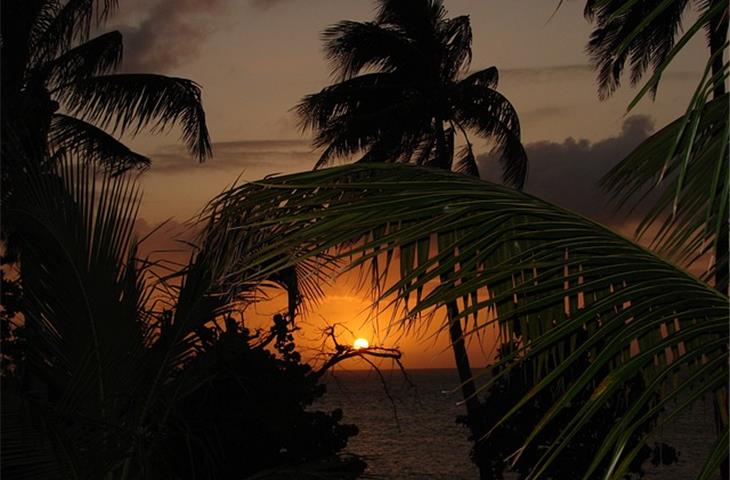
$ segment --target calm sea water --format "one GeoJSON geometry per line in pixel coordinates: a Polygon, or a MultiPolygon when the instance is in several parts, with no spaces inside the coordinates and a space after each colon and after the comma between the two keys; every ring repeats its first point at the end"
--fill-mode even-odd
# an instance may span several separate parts
{"type": "MultiPolygon", "coordinates": [[[[365,457],[368,464],[366,474],[387,479],[433,479],[450,480],[478,478],[477,470],[469,459],[470,443],[466,440],[468,433],[464,427],[455,423],[456,416],[463,413],[463,407],[457,404],[460,399],[460,393],[453,391],[459,382],[455,370],[411,370],[408,374],[413,386],[404,381],[403,375],[396,371],[384,371],[386,389],[375,371],[346,371],[327,377],[328,392],[315,407],[324,409],[343,408],[344,422],[356,424],[360,430],[359,435],[349,441],[348,451],[365,457]]],[[[698,404],[691,413],[673,421],[670,427],[663,429],[660,440],[675,446],[680,452],[680,462],[668,467],[647,467],[647,480],[693,480],[700,467],[697,461],[709,451],[714,434],[711,405],[698,404]]]]}

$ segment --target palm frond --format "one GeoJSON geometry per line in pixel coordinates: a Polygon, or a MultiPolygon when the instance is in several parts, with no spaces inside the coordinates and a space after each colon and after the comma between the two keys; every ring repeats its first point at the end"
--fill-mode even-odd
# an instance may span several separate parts
{"type": "Polygon", "coordinates": [[[130,373],[137,367],[143,345],[143,325],[136,322],[140,298],[129,289],[137,285],[127,279],[133,274],[126,269],[134,220],[139,201],[139,192],[134,183],[124,176],[96,178],[89,163],[62,161],[50,172],[29,160],[18,193],[21,197],[7,209],[20,237],[24,293],[26,300],[24,315],[27,328],[32,334],[28,356],[32,375],[47,386],[53,394],[36,400],[45,411],[59,423],[59,432],[70,439],[62,443],[88,472],[103,472],[119,454],[119,431],[100,429],[100,425],[112,420],[115,407],[128,394],[130,373]]]}
{"type": "Polygon", "coordinates": [[[479,177],[479,172],[474,153],[470,145],[463,146],[455,160],[455,166],[453,170],[458,173],[472,176],[479,177]]]}
{"type": "MultiPolygon", "coordinates": [[[[325,49],[339,82],[307,97],[296,107],[302,130],[313,129],[315,147],[324,149],[315,168],[330,165],[337,157],[346,158],[361,153],[360,162],[401,162],[450,168],[458,162],[446,154],[454,149],[440,134],[457,124],[464,134],[467,128],[492,138],[503,155],[505,179],[514,185],[522,186],[527,172],[527,159],[520,141],[519,124],[514,110],[504,97],[491,90],[497,83],[497,70],[493,67],[476,72],[459,81],[460,75],[468,69],[472,58],[472,32],[468,15],[449,18],[441,0],[422,0],[407,2],[379,0],[375,22],[340,22],[324,32],[325,49]]],[[[463,162],[459,164],[476,174],[476,167],[463,162]]]]}
{"type": "Polygon", "coordinates": [[[499,75],[496,67],[492,66],[478,71],[471,74],[466,77],[459,82],[462,85],[467,85],[485,88],[495,88],[498,84],[499,75]]]}
{"type": "Polygon", "coordinates": [[[437,31],[434,26],[445,20],[447,13],[442,0],[429,0],[413,2],[404,2],[396,0],[378,0],[378,10],[376,16],[376,22],[396,28],[417,41],[427,42],[436,38],[437,31]]]}
{"type": "Polygon", "coordinates": [[[457,108],[456,120],[466,128],[474,130],[484,137],[494,142],[494,150],[501,153],[500,161],[503,169],[503,181],[519,189],[523,187],[527,177],[528,169],[528,159],[521,141],[521,135],[519,119],[514,107],[504,96],[492,89],[486,88],[478,83],[471,83],[477,80],[473,78],[470,83],[459,83],[455,95],[458,100],[455,104],[457,108]]]}
{"type": "Polygon", "coordinates": [[[121,63],[123,49],[121,33],[115,31],[101,35],[82,44],[45,63],[34,72],[29,73],[34,77],[38,77],[42,83],[50,89],[71,82],[80,81],[94,76],[114,72],[121,63]]]}
{"type": "Polygon", "coordinates": [[[62,158],[69,155],[74,156],[82,161],[88,161],[99,165],[116,175],[131,169],[147,169],[150,164],[149,158],[134,152],[116,139],[102,130],[88,123],[66,115],[54,114],[49,134],[49,143],[52,156],[62,158]]]}
{"type": "Polygon", "coordinates": [[[53,22],[56,15],[62,6],[60,0],[43,0],[35,2],[18,2],[24,4],[20,10],[15,6],[6,1],[6,8],[5,13],[13,16],[14,20],[26,23],[19,18],[28,15],[32,20],[28,32],[28,37],[27,45],[30,51],[34,51],[39,40],[53,22]]]}
{"type": "Polygon", "coordinates": [[[472,45],[472,32],[469,16],[460,16],[444,20],[441,31],[441,41],[445,48],[444,71],[446,78],[451,79],[456,78],[459,73],[468,69],[471,62],[472,56],[471,43],[472,45]]]}
{"type": "Polygon", "coordinates": [[[21,399],[22,406],[38,408],[50,420],[33,431],[42,437],[63,436],[56,444],[35,449],[9,430],[3,430],[3,445],[11,445],[16,474],[61,470],[78,471],[95,478],[143,468],[150,460],[147,450],[149,441],[134,432],[162,430],[180,390],[169,385],[200,347],[199,330],[204,325],[252,300],[260,288],[272,285],[285,286],[289,295],[289,314],[300,308],[302,292],[317,300],[322,275],[327,275],[331,262],[324,257],[279,269],[247,268],[276,229],[241,230],[226,243],[203,244],[183,270],[165,279],[173,295],[166,299],[163,285],[150,283],[148,275],[150,262],[138,262],[133,230],[140,197],[134,178],[97,170],[92,162],[74,161],[65,151],[52,171],[28,160],[17,198],[7,210],[20,236],[27,328],[32,332],[33,342],[29,342],[28,361],[32,376],[52,394],[21,399]],[[217,259],[218,248],[234,253],[237,263],[217,259]],[[160,302],[162,311],[153,306],[152,298],[160,302]]]}
{"type": "Polygon", "coordinates": [[[347,115],[352,111],[372,112],[387,107],[389,102],[398,101],[399,97],[407,87],[402,78],[396,74],[379,72],[362,75],[330,86],[323,89],[318,93],[306,96],[303,100],[295,109],[301,120],[301,129],[324,129],[334,119],[347,115]]]}
{"type": "Polygon", "coordinates": [[[2,428],[3,434],[0,438],[3,452],[3,461],[0,467],[0,473],[5,476],[22,480],[32,480],[40,478],[54,479],[59,478],[80,479],[83,474],[73,452],[73,446],[69,444],[69,439],[61,433],[57,420],[48,415],[46,410],[35,402],[27,402],[10,389],[6,388],[3,397],[2,428]]]}
{"type": "Polygon", "coordinates": [[[598,73],[599,95],[603,99],[609,96],[619,87],[625,64],[631,62],[631,84],[637,84],[649,67],[658,68],[669,56],[681,27],[682,16],[690,0],[666,0],[659,2],[645,0],[629,2],[618,0],[602,1],[588,1],[585,8],[585,15],[596,24],[596,28],[592,33],[587,49],[598,73]]]}
{"type": "Polygon", "coordinates": [[[69,0],[65,2],[49,2],[52,7],[39,24],[33,43],[33,56],[32,65],[38,66],[69,50],[75,42],[85,42],[89,37],[93,28],[103,24],[106,20],[118,7],[118,0],[69,0]]]}
{"type": "Polygon", "coordinates": [[[211,146],[201,102],[201,94],[199,86],[190,80],[151,74],[117,74],[91,77],[61,86],[56,91],[71,115],[92,123],[103,129],[111,128],[113,132],[128,132],[135,134],[144,128],[149,128],[155,132],[163,131],[172,124],[180,124],[182,131],[181,137],[192,154],[202,161],[211,155],[211,146]]]}
{"type": "MultiPolygon", "coordinates": [[[[629,111],[634,108],[649,91],[656,92],[660,80],[664,72],[679,53],[701,28],[706,28],[719,18],[723,18],[727,17],[727,6],[721,2],[717,2],[704,12],[700,16],[675,44],[663,60],[655,66],[652,77],[647,81],[628,106],[629,111]]],[[[725,36],[718,46],[719,51],[727,48],[724,44],[726,37],[725,36]]],[[[721,53],[717,58],[717,53],[711,56],[719,59],[723,58],[721,53]]]]}
{"type": "Polygon", "coordinates": [[[358,76],[326,88],[319,93],[307,96],[296,108],[303,128],[313,128],[316,132],[313,145],[325,148],[318,162],[317,167],[329,164],[335,157],[347,157],[359,152],[367,152],[368,158],[364,161],[395,161],[402,155],[412,154],[413,148],[432,127],[428,113],[430,102],[416,92],[406,95],[407,87],[399,75],[386,73],[373,73],[358,76]]]}
{"type": "Polygon", "coordinates": [[[397,69],[412,69],[423,63],[423,54],[411,40],[397,32],[372,22],[364,22],[342,21],[328,28],[323,32],[322,37],[325,43],[325,52],[332,65],[333,73],[337,75],[340,80],[346,80],[369,68],[376,68],[380,71],[391,72],[397,69]]]}
{"type": "MultiPolygon", "coordinates": [[[[574,420],[561,429],[560,440],[550,444],[530,476],[534,478],[560,455],[561,446],[589,423],[590,418],[639,375],[648,384],[640,403],[658,413],[664,409],[668,419],[720,385],[727,378],[728,298],[638,245],[585,218],[522,193],[468,177],[420,168],[394,165],[359,164],[269,179],[225,192],[212,203],[209,212],[213,222],[207,234],[214,238],[225,238],[234,229],[262,228],[275,224],[287,230],[260,255],[260,262],[296,245],[302,259],[323,251],[334,251],[354,269],[384,257],[401,263],[396,275],[377,275],[382,300],[394,304],[403,314],[404,325],[417,323],[419,316],[457,301],[461,308],[456,320],[474,317],[471,335],[491,323],[483,312],[492,312],[507,338],[517,339],[519,346],[509,360],[533,361],[542,373],[533,388],[506,419],[542,390],[553,387],[563,393],[525,440],[525,449],[555,417],[556,412],[587,388],[592,394],[590,401],[580,408],[574,420]],[[586,354],[592,362],[572,383],[560,387],[560,380],[586,354]],[[447,248],[421,250],[435,234],[447,248]],[[415,305],[403,306],[409,294],[417,298],[415,305]],[[687,391],[695,392],[687,401],[687,391]]],[[[641,438],[625,438],[615,429],[593,465],[609,478],[620,478],[620,469],[636,455],[641,438]]],[[[617,417],[617,424],[653,430],[652,420],[639,409],[629,409],[617,417]]]]}

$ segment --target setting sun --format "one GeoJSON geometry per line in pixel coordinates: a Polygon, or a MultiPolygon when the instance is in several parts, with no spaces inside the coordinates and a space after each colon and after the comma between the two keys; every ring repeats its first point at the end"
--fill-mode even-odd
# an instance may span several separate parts
{"type": "Polygon", "coordinates": [[[353,344],[353,348],[358,349],[368,348],[369,347],[369,343],[367,339],[363,338],[358,338],[354,340],[353,344]]]}

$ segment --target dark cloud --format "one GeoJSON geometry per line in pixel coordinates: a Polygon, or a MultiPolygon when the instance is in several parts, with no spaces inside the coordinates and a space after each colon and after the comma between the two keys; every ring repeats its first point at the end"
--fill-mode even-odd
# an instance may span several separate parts
{"type": "Polygon", "coordinates": [[[279,4],[282,4],[291,0],[250,0],[251,5],[258,8],[263,9],[267,9],[279,4]]]}
{"type": "MultiPolygon", "coordinates": [[[[545,141],[528,144],[526,148],[530,164],[525,191],[550,202],[576,211],[625,231],[636,218],[626,218],[626,213],[617,213],[613,205],[608,203],[609,199],[600,189],[598,185],[600,178],[652,133],[654,125],[650,117],[642,115],[626,118],[619,135],[592,143],[586,139],[576,140],[570,137],[560,143],[545,141]]],[[[496,155],[485,154],[479,156],[478,160],[483,178],[493,181],[499,181],[501,170],[496,155]]]]}
{"type": "Polygon", "coordinates": [[[124,70],[131,72],[164,72],[176,67],[198,55],[203,41],[216,30],[219,22],[215,22],[214,18],[220,18],[227,10],[231,0],[149,0],[144,2],[133,1],[126,5],[121,15],[121,24],[117,25],[124,35],[125,50],[124,61],[124,70]]]}
{"type": "Polygon", "coordinates": [[[168,147],[150,156],[152,160],[152,167],[151,172],[157,174],[173,174],[186,173],[202,169],[217,171],[231,171],[234,175],[243,171],[258,172],[263,169],[261,176],[271,173],[285,173],[304,170],[312,168],[318,156],[307,140],[293,139],[289,140],[254,140],[223,142],[213,144],[213,158],[202,165],[192,161],[183,148],[176,146],[168,147]]]}

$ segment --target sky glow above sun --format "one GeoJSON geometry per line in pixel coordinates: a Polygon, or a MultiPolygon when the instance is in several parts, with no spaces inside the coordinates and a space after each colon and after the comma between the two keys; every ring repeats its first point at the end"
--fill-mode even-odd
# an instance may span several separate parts
{"type": "Polygon", "coordinates": [[[358,338],[354,340],[353,344],[353,348],[358,350],[360,349],[367,348],[369,347],[369,343],[367,339],[363,338],[358,338]]]}

